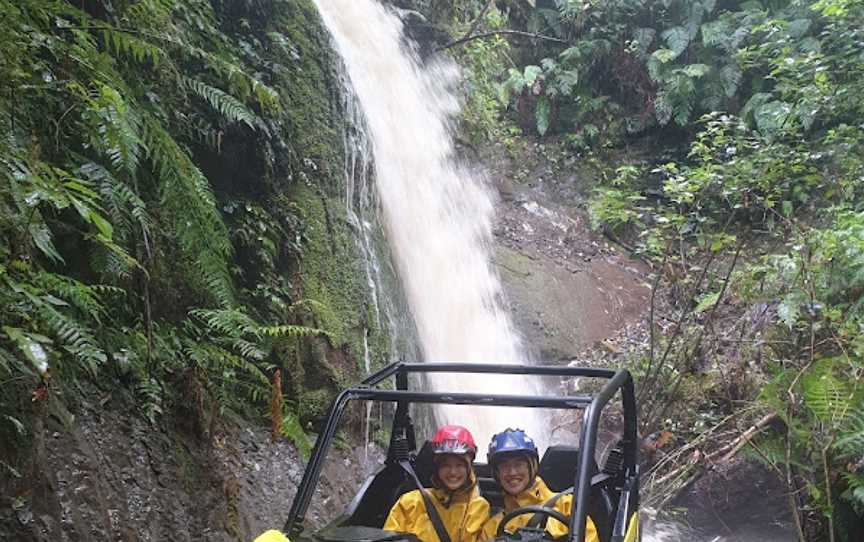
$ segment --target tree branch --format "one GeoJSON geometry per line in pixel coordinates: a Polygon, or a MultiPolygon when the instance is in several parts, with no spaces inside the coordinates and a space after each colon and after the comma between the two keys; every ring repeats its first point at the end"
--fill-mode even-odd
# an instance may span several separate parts
{"type": "Polygon", "coordinates": [[[488,10],[493,4],[495,0],[488,0],[484,6],[481,10],[479,14],[476,18],[471,24],[469,30],[463,35],[461,39],[465,40],[471,37],[477,29],[481,23],[485,15],[488,10]]]}
{"type": "MultiPolygon", "coordinates": [[[[653,490],[653,499],[646,499],[647,503],[655,505],[657,510],[664,508],[667,504],[673,500],[702,475],[714,469],[716,465],[729,462],[768,425],[779,418],[775,412],[764,416],[732,442],[710,453],[705,453],[696,448],[685,462],[656,480],[646,478],[646,487],[650,486],[653,490]]],[[[669,463],[679,461],[686,448],[694,447],[703,438],[704,434],[673,454],[679,459],[670,459],[669,463]]],[[[653,466],[649,473],[657,473],[653,466]]]]}
{"type": "Polygon", "coordinates": [[[483,39],[500,35],[505,36],[515,36],[542,40],[567,45],[569,45],[569,42],[558,38],[541,34],[512,30],[496,30],[461,38],[436,49],[436,51],[440,51],[461,45],[467,42],[479,39],[483,39]]]}
{"type": "Polygon", "coordinates": [[[722,448],[709,456],[709,460],[715,461],[719,455],[723,454],[718,462],[724,463],[728,462],[745,446],[767,426],[780,417],[775,413],[770,413],[762,418],[752,426],[730,445],[722,448]]]}

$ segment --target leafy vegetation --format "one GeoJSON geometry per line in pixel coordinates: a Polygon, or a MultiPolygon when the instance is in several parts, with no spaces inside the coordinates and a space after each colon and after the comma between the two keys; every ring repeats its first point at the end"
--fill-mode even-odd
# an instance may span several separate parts
{"type": "MultiPolygon", "coordinates": [[[[173,406],[189,407],[206,434],[205,412],[264,407],[270,398],[270,373],[286,363],[286,351],[299,355],[297,341],[329,342],[333,337],[296,311],[303,292],[291,283],[306,246],[307,215],[288,196],[298,180],[309,187],[330,182],[315,162],[336,161],[339,147],[311,139],[312,125],[318,138],[337,137],[338,121],[313,110],[314,124],[305,117],[310,109],[330,110],[325,88],[330,62],[304,29],[318,22],[311,3],[144,0],[129,2],[44,0],[0,1],[0,14],[4,31],[0,39],[0,311],[1,439],[26,435],[28,405],[70,390],[83,378],[106,388],[126,385],[137,398],[143,414],[154,423],[173,406]]],[[[305,448],[298,416],[307,416],[291,396],[280,425],[305,448]]]]}
{"type": "MultiPolygon", "coordinates": [[[[690,340],[682,341],[682,359],[654,372],[649,383],[671,382],[660,394],[677,401],[687,374],[694,374],[692,355],[709,353],[719,365],[723,355],[745,356],[755,373],[739,375],[737,386],[748,379],[750,391],[763,387],[755,401],[779,416],[783,424],[751,444],[759,458],[770,464],[794,493],[796,523],[801,540],[851,540],[862,511],[860,484],[861,450],[848,447],[861,430],[857,422],[864,411],[864,357],[860,344],[862,333],[861,240],[864,217],[861,213],[861,137],[853,126],[861,122],[860,101],[852,104],[841,97],[857,90],[864,65],[843,43],[860,43],[861,7],[841,10],[824,2],[812,6],[793,4],[784,13],[796,13],[804,19],[770,18],[748,32],[761,37],[761,44],[741,47],[736,54],[753,89],[741,110],[705,115],[685,161],[645,165],[637,176],[618,176],[615,187],[599,188],[591,207],[596,224],[620,236],[636,235],[638,247],[650,258],[665,265],[680,286],[680,303],[694,303],[690,340]],[[723,336],[701,312],[712,306],[711,316],[727,290],[727,301],[743,311],[762,306],[760,318],[740,316],[741,338],[750,336],[744,326],[767,325],[766,333],[755,336],[758,347],[747,350],[703,346],[704,335],[723,336]],[[714,261],[734,265],[743,246],[751,254],[725,285],[721,273],[706,277],[705,271],[714,261]],[[825,99],[826,92],[840,99],[825,99]]],[[[753,400],[752,394],[738,392],[739,400],[753,400]]]]}
{"type": "Polygon", "coordinates": [[[864,411],[864,297],[862,243],[864,238],[862,137],[864,62],[864,4],[855,0],[714,2],[706,1],[583,0],[461,2],[448,13],[457,56],[470,67],[489,64],[457,49],[496,35],[499,28],[524,32],[507,52],[514,61],[486,79],[500,91],[499,118],[576,152],[611,161],[604,181],[594,188],[588,207],[593,227],[642,256],[657,272],[657,285],[676,313],[652,322],[650,350],[636,360],[645,433],[674,430],[684,445],[689,430],[698,442],[706,421],[689,407],[700,403],[699,415],[720,421],[740,416],[739,433],[752,425],[755,437],[740,444],[769,466],[787,486],[800,540],[852,540],[864,514],[861,422],[864,411]],[[617,162],[614,147],[632,143],[653,149],[643,158],[617,162]],[[486,23],[473,24],[484,6],[486,23]]]}

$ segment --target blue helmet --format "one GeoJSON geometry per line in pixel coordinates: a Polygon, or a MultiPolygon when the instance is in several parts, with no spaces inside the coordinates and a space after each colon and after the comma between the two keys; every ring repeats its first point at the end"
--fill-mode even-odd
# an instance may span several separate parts
{"type": "Polygon", "coordinates": [[[503,431],[493,436],[489,445],[487,455],[489,464],[492,468],[493,475],[497,481],[497,476],[496,462],[506,456],[517,455],[525,456],[528,460],[529,464],[530,476],[533,480],[537,473],[539,464],[539,457],[536,445],[533,440],[522,429],[514,429],[508,428],[503,431]]]}

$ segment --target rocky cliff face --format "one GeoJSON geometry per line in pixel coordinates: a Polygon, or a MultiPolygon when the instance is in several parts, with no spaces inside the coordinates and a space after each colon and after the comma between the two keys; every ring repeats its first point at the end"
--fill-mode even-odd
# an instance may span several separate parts
{"type": "Polygon", "coordinates": [[[477,158],[499,195],[495,258],[515,323],[539,359],[550,361],[578,359],[587,350],[598,350],[615,355],[624,348],[628,337],[641,334],[649,303],[650,289],[646,267],[590,229],[583,205],[582,194],[589,190],[596,172],[594,167],[564,151],[559,143],[551,139],[535,142],[529,141],[515,149],[505,150],[501,145],[491,145],[477,158]]]}
{"type": "MultiPolygon", "coordinates": [[[[265,529],[282,527],[303,472],[303,460],[286,441],[271,442],[268,430],[227,422],[215,422],[210,439],[197,438],[190,429],[188,419],[168,415],[157,428],[140,419],[123,391],[105,392],[92,388],[89,398],[67,407],[59,398],[48,401],[32,427],[33,448],[19,451],[20,479],[3,478],[0,508],[0,540],[62,541],[67,540],[114,540],[121,541],[194,540],[221,541],[250,540],[265,529]]],[[[328,503],[314,501],[310,516],[314,518],[348,502],[350,489],[356,487],[364,473],[362,457],[354,452],[336,450],[331,469],[323,471],[322,491],[333,499],[328,503]]]]}

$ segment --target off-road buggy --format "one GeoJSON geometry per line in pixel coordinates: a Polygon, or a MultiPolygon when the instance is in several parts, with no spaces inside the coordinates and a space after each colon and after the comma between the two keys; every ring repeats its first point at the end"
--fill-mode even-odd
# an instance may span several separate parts
{"type": "MultiPolygon", "coordinates": [[[[637,456],[636,412],[633,381],[628,371],[592,368],[464,363],[393,363],[365,379],[361,385],[344,390],[332,404],[328,417],[319,434],[291,508],[284,530],[293,542],[416,542],[415,536],[381,530],[387,514],[400,495],[416,488],[418,481],[428,487],[432,472],[431,454],[428,444],[419,448],[409,406],[421,404],[455,404],[476,406],[501,406],[569,410],[583,410],[578,432],[578,445],[551,445],[542,453],[538,472],[553,492],[574,491],[574,513],[566,520],[569,526],[568,541],[576,542],[584,539],[586,516],[590,516],[597,528],[600,542],[634,542],[639,539],[638,511],[639,501],[639,480],[637,456]],[[339,421],[349,404],[358,401],[395,403],[386,458],[378,470],[369,476],[344,511],[322,528],[313,528],[306,519],[328,449],[333,445],[339,421]],[[499,395],[492,393],[436,392],[411,390],[409,384],[425,377],[431,373],[496,374],[605,380],[596,393],[567,395],[499,395]],[[619,419],[620,437],[610,444],[600,469],[595,458],[598,442],[598,425],[606,407],[614,397],[621,397],[621,405],[614,408],[619,419]],[[395,378],[395,387],[386,385],[395,378]],[[405,469],[408,464],[414,473],[405,469]]],[[[475,467],[481,493],[494,509],[502,507],[503,497],[487,464],[476,462],[475,467]]],[[[542,528],[522,528],[513,533],[499,532],[500,541],[540,541],[548,538],[542,528]]],[[[555,516],[556,511],[541,507],[526,507],[507,514],[511,518],[523,514],[555,516]]],[[[501,429],[518,422],[501,419],[501,429]]]]}

